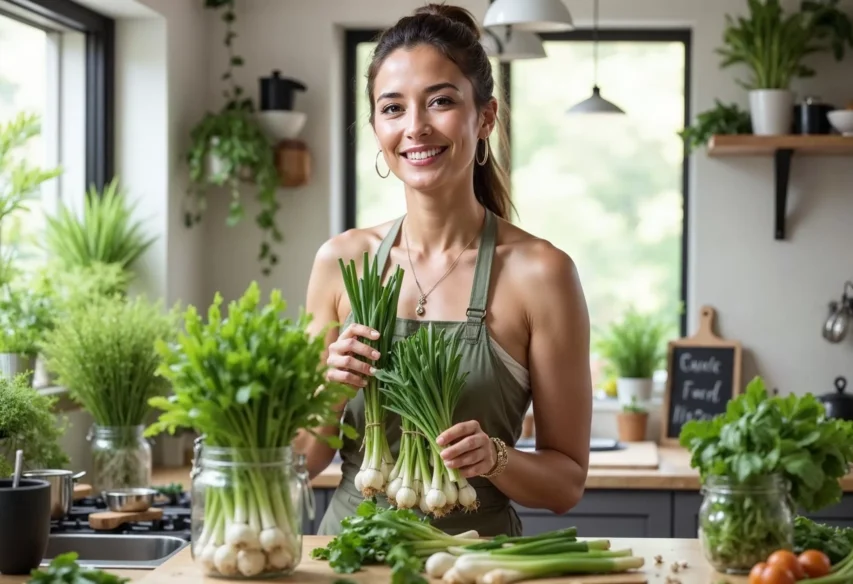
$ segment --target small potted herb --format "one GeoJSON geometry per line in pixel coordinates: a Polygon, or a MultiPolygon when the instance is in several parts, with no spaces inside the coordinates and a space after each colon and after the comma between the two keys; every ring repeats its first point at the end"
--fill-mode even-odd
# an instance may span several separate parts
{"type": "Polygon", "coordinates": [[[34,286],[29,286],[30,282],[17,279],[12,283],[0,286],[0,371],[4,377],[11,378],[23,373],[32,384],[39,352],[39,344],[53,323],[52,305],[49,296],[44,290],[34,286]]]}
{"type": "Polygon", "coordinates": [[[691,153],[698,148],[704,146],[713,135],[742,134],[752,134],[751,118],[749,112],[742,109],[736,104],[724,104],[715,98],[715,107],[698,114],[694,124],[677,133],[684,141],[687,153],[691,153]]]}
{"type": "Polygon", "coordinates": [[[704,497],[699,514],[699,538],[706,558],[717,571],[727,573],[745,573],[776,550],[794,548],[794,518],[798,512],[813,513],[839,502],[842,495],[840,479],[847,474],[853,459],[853,422],[826,416],[823,404],[812,394],[780,396],[770,396],[762,379],[756,376],[748,385],[746,390],[728,403],[726,412],[711,419],[693,419],[683,425],[679,438],[680,444],[691,452],[691,467],[699,469],[704,497]]]}
{"type": "Polygon", "coordinates": [[[43,395],[31,387],[27,376],[20,375],[14,378],[0,377],[0,476],[8,476],[12,474],[16,449],[23,449],[23,463],[26,470],[42,468],[64,468],[70,459],[58,444],[66,429],[66,420],[64,416],[57,416],[53,409],[58,398],[43,395]]]}
{"type": "Polygon", "coordinates": [[[641,313],[631,307],[624,315],[621,321],[613,322],[595,344],[601,356],[606,362],[606,369],[617,377],[617,394],[621,404],[630,404],[633,400],[648,401],[651,396],[654,372],[663,362],[665,355],[665,340],[670,328],[661,320],[651,315],[641,313]]]}
{"type": "Polygon", "coordinates": [[[636,397],[632,397],[631,402],[622,406],[622,411],[617,414],[617,420],[619,440],[623,442],[639,442],[645,440],[647,432],[648,420],[649,415],[647,410],[641,405],[637,401],[636,397]]]}
{"type": "Polygon", "coordinates": [[[92,429],[93,487],[97,493],[105,489],[151,486],[151,448],[143,436],[146,420],[151,411],[148,399],[166,392],[168,385],[164,379],[156,375],[161,360],[155,348],[157,341],[173,339],[177,331],[175,314],[164,312],[160,303],[151,303],[140,297],[129,300],[119,296],[90,295],[85,303],[71,303],[43,344],[46,367],[68,391],[70,398],[79,404],[95,418],[92,429]]]}

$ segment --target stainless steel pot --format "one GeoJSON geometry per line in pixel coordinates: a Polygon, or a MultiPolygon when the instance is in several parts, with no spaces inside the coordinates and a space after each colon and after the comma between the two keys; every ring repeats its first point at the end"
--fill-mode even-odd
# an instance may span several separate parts
{"type": "Polygon", "coordinates": [[[73,501],[74,484],[80,478],[86,474],[84,470],[76,474],[69,470],[55,469],[37,469],[21,473],[24,477],[44,480],[50,483],[51,510],[50,515],[51,519],[60,519],[66,516],[70,511],[73,501]]]}

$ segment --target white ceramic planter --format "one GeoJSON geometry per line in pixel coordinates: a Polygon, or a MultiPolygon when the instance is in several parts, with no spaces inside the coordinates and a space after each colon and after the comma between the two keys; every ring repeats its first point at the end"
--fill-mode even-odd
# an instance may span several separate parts
{"type": "Polygon", "coordinates": [[[639,403],[643,403],[649,401],[651,397],[653,382],[653,378],[617,378],[617,397],[620,404],[630,404],[634,398],[639,403]]]}
{"type": "Polygon", "coordinates": [[[36,356],[8,353],[0,353],[0,374],[10,379],[22,374],[26,374],[31,385],[36,367],[36,356]]]}
{"type": "Polygon", "coordinates": [[[750,91],[749,96],[751,121],[754,135],[784,135],[792,132],[794,96],[792,91],[781,89],[761,89],[750,91]]]}

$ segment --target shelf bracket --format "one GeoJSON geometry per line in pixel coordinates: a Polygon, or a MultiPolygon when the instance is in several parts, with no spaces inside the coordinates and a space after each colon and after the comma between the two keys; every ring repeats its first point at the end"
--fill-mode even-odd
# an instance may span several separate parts
{"type": "Polygon", "coordinates": [[[787,200],[790,172],[791,162],[793,154],[793,149],[777,149],[774,153],[775,181],[775,240],[784,240],[785,238],[787,207],[787,200]]]}

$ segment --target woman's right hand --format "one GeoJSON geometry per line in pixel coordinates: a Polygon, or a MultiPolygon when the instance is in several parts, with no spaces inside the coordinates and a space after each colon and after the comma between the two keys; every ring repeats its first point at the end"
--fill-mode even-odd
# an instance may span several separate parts
{"type": "Polygon", "coordinates": [[[367,338],[374,340],[379,338],[378,332],[364,325],[353,323],[348,326],[328,348],[327,364],[329,368],[327,372],[327,380],[348,384],[356,388],[364,388],[367,384],[365,376],[373,375],[375,370],[370,363],[357,359],[356,354],[374,361],[380,357],[379,352],[358,339],[367,338]]]}

